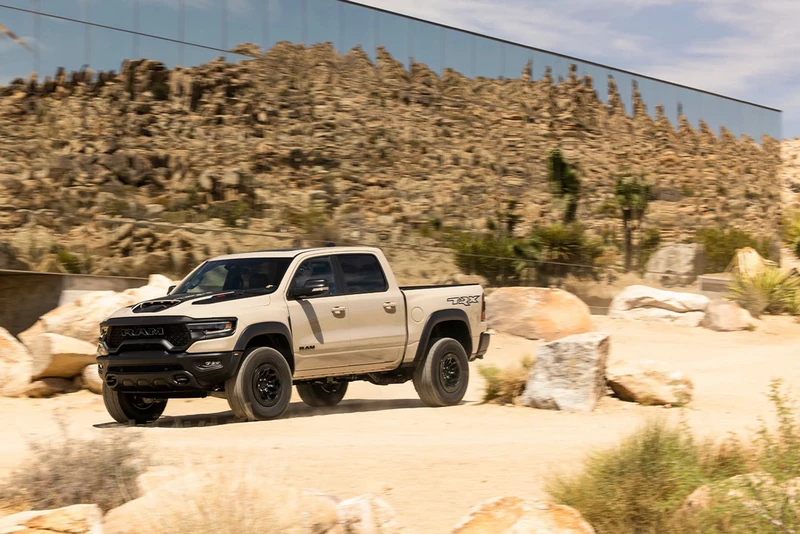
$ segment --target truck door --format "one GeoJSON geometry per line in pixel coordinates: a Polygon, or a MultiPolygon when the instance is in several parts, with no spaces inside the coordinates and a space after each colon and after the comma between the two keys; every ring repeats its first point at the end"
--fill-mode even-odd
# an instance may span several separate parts
{"type": "Polygon", "coordinates": [[[390,288],[379,261],[374,254],[364,253],[346,253],[334,255],[342,275],[348,308],[350,313],[351,359],[352,365],[375,366],[399,361],[402,356],[406,340],[406,313],[403,294],[398,287],[390,288]]]}
{"type": "Polygon", "coordinates": [[[350,348],[349,313],[347,299],[335,275],[330,255],[304,260],[291,275],[290,290],[294,287],[303,287],[308,280],[326,280],[330,289],[329,294],[298,299],[287,296],[287,303],[291,324],[296,373],[347,365],[350,348]]]}

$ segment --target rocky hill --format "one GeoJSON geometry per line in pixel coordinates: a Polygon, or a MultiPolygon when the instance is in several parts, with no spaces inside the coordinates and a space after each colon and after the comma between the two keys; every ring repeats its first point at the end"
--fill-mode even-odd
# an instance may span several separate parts
{"type": "Polygon", "coordinates": [[[655,186],[647,224],[661,229],[663,241],[691,241],[695,228],[726,222],[759,235],[776,234],[781,215],[780,144],[776,139],[738,139],[725,129],[718,137],[704,124],[696,131],[683,116],[675,130],[659,105],[653,120],[635,89],[633,116],[626,114],[613,79],[608,78],[609,104],[599,101],[591,77],[577,77],[573,68],[567,80],[532,80],[528,65],[518,79],[469,79],[450,69],[441,77],[422,64],[413,62],[409,71],[381,48],[374,64],[359,47],[340,57],[330,45],[304,46],[280,43],[262,55],[249,44],[238,48],[255,56],[233,63],[220,59],[197,67],[169,70],[156,60],[126,61],[119,72],[58,72],[54,78],[18,80],[0,90],[0,240],[11,244],[2,251],[34,269],[53,270],[75,261],[81,270],[106,274],[178,273],[210,253],[291,245],[293,236],[405,247],[386,251],[409,261],[402,271],[409,280],[455,270],[445,254],[423,256],[420,247],[433,244],[414,229],[434,219],[454,228],[481,230],[508,199],[517,199],[521,217],[517,232],[527,232],[535,223],[559,220],[564,206],[549,192],[546,153],[556,146],[578,167],[583,184],[577,217],[596,233],[619,227],[612,194],[615,175],[628,172],[642,175],[655,186]],[[123,216],[186,226],[185,230],[137,227],[103,219],[123,216]],[[253,235],[237,235],[223,230],[233,227],[245,228],[253,235]]]}

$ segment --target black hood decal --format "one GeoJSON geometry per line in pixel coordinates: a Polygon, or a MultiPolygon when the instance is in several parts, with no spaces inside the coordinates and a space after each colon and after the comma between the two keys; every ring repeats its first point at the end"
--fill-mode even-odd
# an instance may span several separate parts
{"type": "Polygon", "coordinates": [[[206,292],[195,294],[186,294],[171,296],[166,296],[141,302],[133,306],[131,310],[134,313],[155,313],[163,311],[181,303],[209,296],[211,293],[206,292]]]}

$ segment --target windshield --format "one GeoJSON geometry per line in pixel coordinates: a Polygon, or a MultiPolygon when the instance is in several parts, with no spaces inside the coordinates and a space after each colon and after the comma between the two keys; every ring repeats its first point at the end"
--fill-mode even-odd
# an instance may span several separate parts
{"type": "Polygon", "coordinates": [[[185,279],[171,294],[187,294],[210,293],[239,290],[256,291],[262,293],[272,293],[280,283],[291,262],[291,258],[248,258],[242,259],[208,261],[200,266],[185,279]]]}

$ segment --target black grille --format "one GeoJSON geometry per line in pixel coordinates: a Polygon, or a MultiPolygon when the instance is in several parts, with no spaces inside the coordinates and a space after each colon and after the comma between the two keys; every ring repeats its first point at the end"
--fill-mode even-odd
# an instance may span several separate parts
{"type": "Polygon", "coordinates": [[[110,349],[117,349],[123,341],[135,342],[130,344],[144,350],[142,347],[153,348],[155,344],[152,342],[162,339],[164,339],[177,348],[187,347],[191,341],[191,335],[187,326],[182,324],[166,324],[168,325],[114,326],[110,327],[107,335],[106,342],[110,349]],[[149,330],[157,329],[163,331],[163,335],[156,333],[149,335],[149,330]],[[125,330],[133,331],[134,335],[122,335],[125,330]]]}

